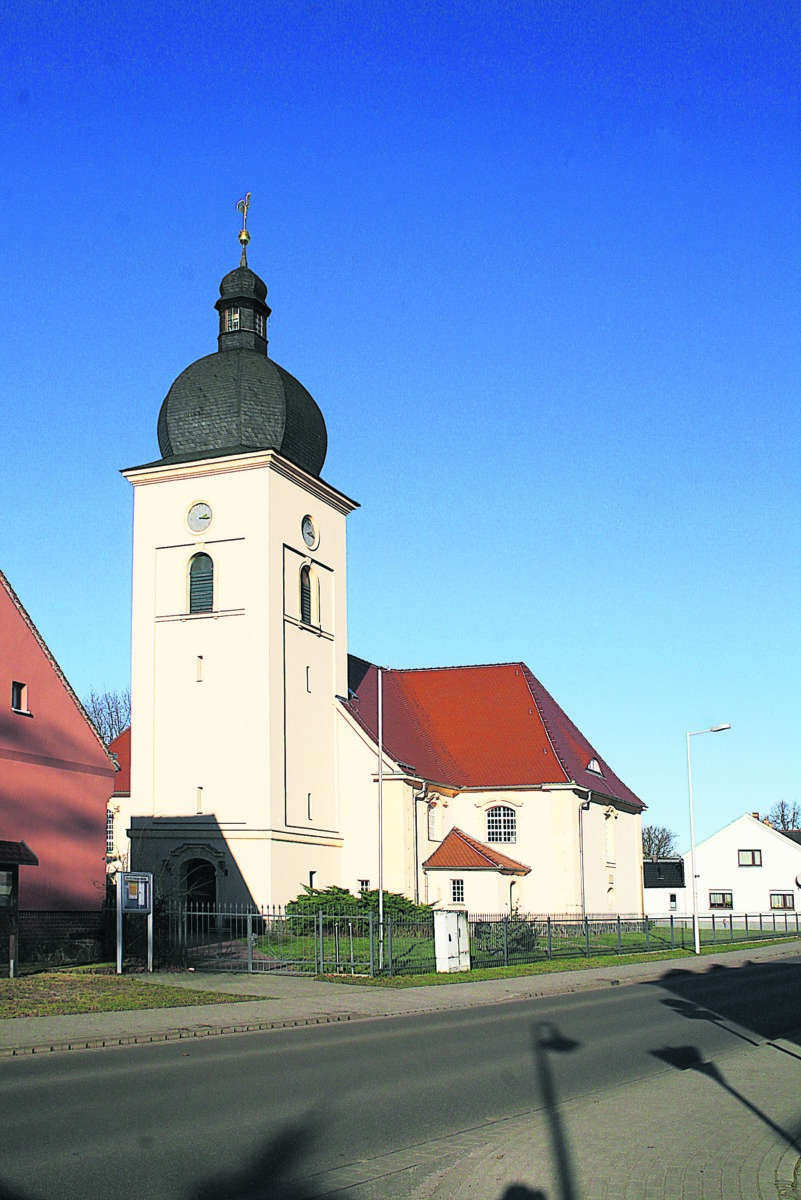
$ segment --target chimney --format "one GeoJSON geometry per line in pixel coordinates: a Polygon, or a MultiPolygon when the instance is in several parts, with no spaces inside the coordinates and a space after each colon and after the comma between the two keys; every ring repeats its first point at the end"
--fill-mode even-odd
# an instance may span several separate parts
{"type": "Polygon", "coordinates": [[[759,820],[760,819],[759,814],[758,812],[752,812],[752,816],[755,820],[759,820]]]}

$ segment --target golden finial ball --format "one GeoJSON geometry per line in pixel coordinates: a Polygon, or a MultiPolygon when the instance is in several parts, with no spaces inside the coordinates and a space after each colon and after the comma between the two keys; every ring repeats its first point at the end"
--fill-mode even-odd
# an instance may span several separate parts
{"type": "Polygon", "coordinates": [[[243,246],[247,246],[250,240],[250,233],[244,228],[239,231],[238,235],[238,239],[243,246]]]}

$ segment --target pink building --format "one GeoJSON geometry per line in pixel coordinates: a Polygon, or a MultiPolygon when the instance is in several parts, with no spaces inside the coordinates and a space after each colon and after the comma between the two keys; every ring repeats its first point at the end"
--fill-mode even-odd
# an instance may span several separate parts
{"type": "Polygon", "coordinates": [[[39,866],[20,869],[19,906],[21,910],[99,910],[105,897],[107,800],[114,787],[115,769],[112,759],[50,651],[4,575],[0,571],[0,840],[25,841],[39,859],[39,866]]]}

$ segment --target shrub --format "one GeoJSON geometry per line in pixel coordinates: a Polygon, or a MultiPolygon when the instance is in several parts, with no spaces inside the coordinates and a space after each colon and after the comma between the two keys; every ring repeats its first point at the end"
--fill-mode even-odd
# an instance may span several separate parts
{"type": "MultiPolygon", "coordinates": [[[[318,913],[342,915],[368,915],[372,913],[377,916],[379,908],[379,894],[377,889],[363,892],[356,897],[347,889],[331,885],[325,889],[311,888],[305,885],[303,893],[286,905],[287,914],[304,914],[309,915],[318,913]]],[[[417,904],[400,894],[384,891],[384,918],[410,920],[424,920],[430,917],[432,909],[429,905],[417,904]]]]}

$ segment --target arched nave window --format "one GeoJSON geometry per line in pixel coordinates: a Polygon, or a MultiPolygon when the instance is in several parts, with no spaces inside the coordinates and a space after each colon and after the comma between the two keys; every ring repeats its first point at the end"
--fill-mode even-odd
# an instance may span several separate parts
{"type": "Polygon", "coordinates": [[[199,553],[192,558],[189,571],[189,613],[196,613],[211,612],[213,605],[213,577],[214,573],[213,562],[210,556],[204,553],[199,553]]]}
{"type": "Polygon", "coordinates": [[[495,806],[487,810],[487,841],[491,843],[516,843],[516,813],[512,808],[505,806],[495,806]]]}

